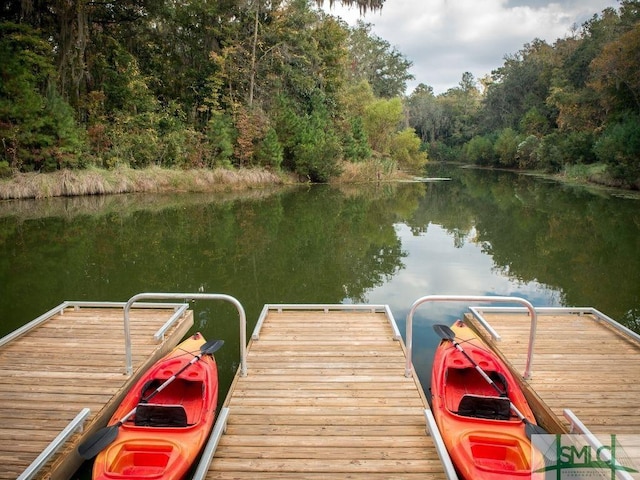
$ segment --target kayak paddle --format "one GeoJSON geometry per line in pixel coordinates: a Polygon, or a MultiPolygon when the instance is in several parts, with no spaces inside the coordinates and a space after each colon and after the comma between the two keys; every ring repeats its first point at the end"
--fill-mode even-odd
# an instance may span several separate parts
{"type": "MultiPolygon", "coordinates": [[[[448,325],[437,324],[433,326],[435,331],[442,339],[450,341],[458,351],[459,351],[471,362],[474,367],[487,382],[498,392],[500,396],[508,398],[507,394],[501,390],[498,386],[474,360],[460,345],[455,339],[455,333],[448,325]]],[[[547,431],[541,427],[529,421],[517,408],[509,398],[510,407],[512,410],[525,425],[525,433],[530,440],[533,434],[548,435],[547,431]]]]}
{"type": "MultiPolygon", "coordinates": [[[[110,426],[105,427],[99,430],[85,441],[78,447],[78,452],[81,457],[86,460],[93,458],[101,451],[114,441],[118,434],[120,426],[124,424],[136,411],[136,406],[120,420],[116,423],[110,426]]],[[[200,349],[200,353],[194,357],[191,361],[184,365],[181,369],[159,386],[148,396],[140,400],[140,403],[146,403],[176,379],[178,375],[202,358],[205,355],[211,355],[222,347],[225,342],[222,340],[212,340],[202,345],[200,349]]]]}

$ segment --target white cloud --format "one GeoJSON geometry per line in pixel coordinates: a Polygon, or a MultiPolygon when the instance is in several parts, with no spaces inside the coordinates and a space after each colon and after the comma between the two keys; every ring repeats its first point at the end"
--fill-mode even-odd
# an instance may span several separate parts
{"type": "Polygon", "coordinates": [[[335,4],[333,8],[324,7],[328,13],[341,17],[352,26],[360,18],[373,25],[372,33],[387,41],[414,64],[410,72],[417,78],[408,85],[408,93],[419,83],[430,84],[438,94],[458,85],[464,72],[470,71],[476,78],[481,78],[502,65],[505,56],[514,54],[537,37],[550,43],[569,34],[573,26],[579,26],[595,14],[599,14],[606,8],[618,8],[618,0],[573,0],[550,2],[546,0],[387,0],[381,12],[369,12],[361,18],[357,7],[347,8],[335,4]]]}
{"type": "MultiPolygon", "coordinates": [[[[426,232],[417,236],[412,233],[409,227],[403,224],[398,224],[395,229],[401,241],[403,250],[408,254],[409,259],[405,262],[406,266],[381,286],[375,288],[367,293],[368,304],[388,304],[393,311],[402,311],[409,308],[415,300],[425,295],[444,294],[488,295],[493,294],[507,295],[514,294],[524,296],[539,305],[557,305],[559,293],[537,282],[517,283],[495,267],[492,257],[484,252],[482,246],[467,240],[460,248],[453,247],[454,241],[451,234],[436,224],[430,224],[426,232]]],[[[458,305],[451,307],[456,313],[467,306],[458,305]]]]}

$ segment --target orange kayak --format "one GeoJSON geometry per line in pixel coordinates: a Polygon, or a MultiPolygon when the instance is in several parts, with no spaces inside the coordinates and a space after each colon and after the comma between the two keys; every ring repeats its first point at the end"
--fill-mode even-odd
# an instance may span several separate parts
{"type": "Polygon", "coordinates": [[[535,425],[535,418],[516,380],[503,362],[461,321],[456,321],[451,329],[455,334],[455,340],[502,392],[507,392],[508,397],[499,395],[496,390],[478,371],[469,359],[448,340],[443,339],[435,351],[431,384],[433,414],[453,463],[461,477],[467,480],[532,478],[532,465],[539,465],[537,458],[533,458],[531,443],[525,431],[525,423],[514,413],[511,404],[531,423],[535,425]]]}
{"type": "Polygon", "coordinates": [[[213,426],[218,398],[218,379],[217,366],[213,355],[202,355],[198,361],[192,361],[205,343],[203,336],[197,333],[184,341],[150,368],[131,389],[110,420],[108,425],[117,425],[120,420],[126,419],[119,427],[116,439],[97,455],[93,468],[93,479],[135,479],[146,480],[183,478],[200,452],[213,426]],[[157,388],[175,375],[175,379],[162,389],[157,388]],[[142,400],[151,397],[148,402],[142,400]]]}

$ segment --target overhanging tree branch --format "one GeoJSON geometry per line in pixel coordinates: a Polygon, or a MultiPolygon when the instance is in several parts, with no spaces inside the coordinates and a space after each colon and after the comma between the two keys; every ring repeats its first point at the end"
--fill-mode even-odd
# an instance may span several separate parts
{"type": "MultiPolygon", "coordinates": [[[[330,8],[336,3],[340,3],[344,6],[348,6],[357,5],[359,8],[361,13],[365,13],[369,10],[374,11],[374,12],[382,9],[385,0],[328,0],[330,8]]],[[[326,2],[323,0],[316,0],[316,2],[320,7],[326,2]]]]}

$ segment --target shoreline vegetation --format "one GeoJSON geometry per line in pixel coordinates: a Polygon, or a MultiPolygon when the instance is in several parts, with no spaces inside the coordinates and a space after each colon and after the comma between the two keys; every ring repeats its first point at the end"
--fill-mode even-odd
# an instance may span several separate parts
{"type": "Polygon", "coordinates": [[[27,199],[42,199],[56,197],[67,197],[132,193],[202,192],[228,191],[241,190],[260,186],[286,183],[287,179],[284,175],[272,173],[263,169],[247,169],[235,170],[222,168],[214,169],[196,169],[184,170],[155,167],[140,169],[123,167],[112,170],[93,168],[82,170],[65,169],[49,173],[18,173],[10,178],[0,180],[0,200],[27,199]]]}
{"type": "MultiPolygon", "coordinates": [[[[40,173],[15,173],[12,177],[0,179],[0,200],[17,200],[133,193],[197,193],[232,192],[277,185],[291,185],[307,183],[309,180],[287,172],[275,172],[262,168],[254,168],[176,169],[154,166],[141,169],[135,169],[123,166],[111,170],[96,168],[80,169],[65,169],[54,172],[40,173]]],[[[351,183],[405,179],[411,177],[398,170],[385,169],[376,161],[356,163],[344,162],[341,175],[333,179],[329,183],[351,183]]]]}
{"type": "Polygon", "coordinates": [[[229,191],[267,184],[356,183],[396,180],[403,172],[418,172],[430,161],[542,174],[564,183],[594,185],[640,192],[640,82],[638,78],[640,43],[640,9],[637,1],[621,0],[619,9],[607,8],[553,44],[536,38],[514,54],[505,55],[505,64],[480,80],[465,71],[458,85],[436,95],[432,87],[422,82],[406,95],[412,62],[383,39],[372,34],[371,25],[361,21],[354,28],[316,8],[313,0],[286,2],[153,2],[149,4],[124,0],[116,5],[71,0],[43,9],[33,8],[32,1],[9,0],[0,17],[0,176],[10,180],[0,184],[0,199],[171,191],[229,191]],[[30,172],[52,172],[51,177],[30,172]]]}
{"type": "MultiPolygon", "coordinates": [[[[131,193],[229,193],[282,185],[302,185],[309,180],[287,172],[275,172],[262,168],[175,169],[153,166],[142,169],[121,167],[110,170],[95,168],[80,170],[65,169],[54,172],[40,173],[17,173],[9,178],[0,179],[0,200],[19,200],[112,195],[131,193]]],[[[329,182],[335,184],[350,184],[407,180],[416,177],[399,170],[384,169],[375,161],[356,164],[346,162],[340,175],[329,182]]],[[[542,175],[562,183],[583,185],[614,190],[623,195],[631,191],[602,178],[602,168],[574,169],[553,175],[516,170],[516,173],[542,175]]],[[[468,164],[457,164],[462,167],[474,168],[468,164]]]]}

